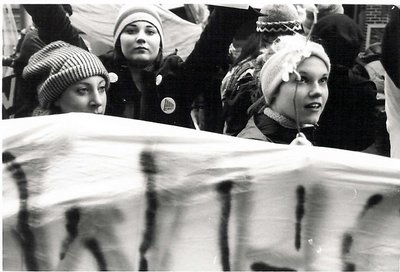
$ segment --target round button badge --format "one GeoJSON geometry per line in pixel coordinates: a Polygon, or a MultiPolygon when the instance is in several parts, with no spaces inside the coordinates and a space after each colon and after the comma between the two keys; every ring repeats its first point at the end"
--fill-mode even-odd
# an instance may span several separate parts
{"type": "Polygon", "coordinates": [[[160,85],[162,81],[162,79],[163,79],[161,74],[158,74],[156,77],[156,86],[160,85]]]}
{"type": "Polygon", "coordinates": [[[109,74],[110,82],[113,83],[117,82],[118,80],[118,75],[116,73],[110,72],[109,74]]]}
{"type": "Polygon", "coordinates": [[[173,98],[169,97],[165,97],[161,102],[161,108],[164,113],[169,114],[173,113],[175,111],[176,107],[176,103],[173,98]]]}

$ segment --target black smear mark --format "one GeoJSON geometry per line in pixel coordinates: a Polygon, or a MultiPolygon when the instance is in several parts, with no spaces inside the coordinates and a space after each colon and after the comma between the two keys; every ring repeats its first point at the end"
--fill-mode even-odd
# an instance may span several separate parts
{"type": "Polygon", "coordinates": [[[342,244],[342,256],[349,254],[351,247],[353,243],[353,238],[351,234],[347,233],[345,233],[343,237],[342,244]]]}
{"type": "Polygon", "coordinates": [[[362,218],[368,210],[379,204],[383,200],[383,196],[380,194],[374,194],[376,195],[372,195],[368,200],[361,215],[362,218]]]}
{"type": "MultiPolygon", "coordinates": [[[[342,240],[342,257],[343,261],[345,259],[347,254],[349,254],[353,243],[353,238],[351,234],[347,233],[345,233],[342,240]]],[[[343,264],[343,271],[355,271],[355,264],[344,261],[343,264]]]]}
{"type": "Polygon", "coordinates": [[[25,258],[26,266],[27,270],[38,270],[38,266],[37,262],[35,258],[35,251],[36,245],[35,238],[33,232],[30,228],[29,224],[29,220],[28,201],[29,195],[27,185],[28,187],[28,182],[25,174],[22,168],[19,164],[15,162],[15,157],[9,152],[3,152],[2,157],[3,163],[10,163],[7,169],[11,174],[16,183],[18,190],[20,202],[17,224],[17,228],[20,234],[20,240],[25,258]]]}
{"type": "Polygon", "coordinates": [[[148,271],[148,263],[145,254],[150,247],[153,241],[155,234],[156,218],[156,214],[158,206],[157,196],[155,188],[155,183],[154,176],[157,172],[157,169],[153,155],[149,152],[146,151],[141,154],[140,162],[142,167],[142,170],[147,176],[146,190],[147,208],[145,216],[145,221],[146,227],[143,236],[143,240],[139,250],[140,256],[139,271],[148,271]]]}
{"type": "Polygon", "coordinates": [[[95,258],[97,262],[99,271],[107,271],[107,266],[106,261],[104,255],[101,250],[99,243],[96,239],[92,238],[90,239],[86,239],[84,245],[85,243],[85,247],[92,253],[95,258]]]}
{"type": "Polygon", "coordinates": [[[344,265],[343,271],[355,271],[356,267],[354,263],[349,263],[345,262],[344,265]]]}
{"type": "Polygon", "coordinates": [[[298,186],[296,192],[297,198],[296,215],[295,236],[295,247],[298,252],[301,247],[301,222],[305,212],[304,206],[305,202],[305,190],[304,186],[298,186]]]}
{"type": "MultiPolygon", "coordinates": [[[[370,196],[366,203],[363,210],[360,215],[360,217],[361,217],[365,216],[366,212],[377,205],[382,202],[383,198],[384,197],[380,194],[377,194],[370,196]]],[[[345,233],[342,240],[342,259],[344,260],[346,259],[346,255],[349,254],[354,241],[352,235],[348,233],[345,233]]],[[[343,271],[355,271],[356,267],[354,263],[352,263],[344,261],[343,264],[343,271]]]]}
{"type": "Polygon", "coordinates": [[[251,265],[251,270],[254,271],[298,271],[294,269],[293,268],[281,267],[272,266],[266,263],[262,262],[256,262],[251,265]]]}
{"type": "Polygon", "coordinates": [[[2,159],[3,163],[8,163],[16,159],[15,158],[10,152],[5,151],[5,152],[2,153],[2,159]]]}
{"type": "Polygon", "coordinates": [[[224,181],[217,185],[217,190],[220,195],[222,207],[221,208],[221,219],[219,231],[219,238],[221,254],[221,260],[223,271],[230,271],[230,260],[229,255],[230,255],[228,235],[228,230],[229,220],[231,208],[231,190],[233,186],[233,181],[224,181]]]}
{"type": "Polygon", "coordinates": [[[78,224],[80,220],[80,208],[76,207],[70,209],[65,212],[66,221],[66,229],[68,233],[67,237],[64,241],[62,245],[62,250],[60,254],[60,259],[62,260],[64,259],[70,245],[75,239],[77,237],[78,233],[78,224]]]}

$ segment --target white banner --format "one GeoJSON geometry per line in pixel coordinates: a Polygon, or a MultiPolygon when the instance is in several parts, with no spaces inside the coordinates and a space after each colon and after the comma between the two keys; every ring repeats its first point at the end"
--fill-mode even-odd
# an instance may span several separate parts
{"type": "Polygon", "coordinates": [[[171,126],[114,117],[78,113],[8,120],[2,121],[3,153],[3,270],[257,270],[362,270],[399,271],[400,251],[400,160],[348,151],[314,147],[280,145],[237,138],[171,126]]]}

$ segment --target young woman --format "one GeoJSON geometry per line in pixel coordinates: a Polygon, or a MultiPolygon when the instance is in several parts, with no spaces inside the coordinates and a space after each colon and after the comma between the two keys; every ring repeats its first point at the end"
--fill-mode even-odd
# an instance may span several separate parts
{"type": "Polygon", "coordinates": [[[39,105],[33,112],[32,116],[74,112],[83,112],[99,114],[105,114],[107,99],[106,91],[109,87],[110,83],[109,74],[99,59],[94,55],[84,50],[61,41],[57,41],[46,46],[33,55],[29,60],[28,65],[24,68],[23,73],[24,79],[33,81],[36,85],[37,95],[39,105]]]}
{"type": "Polygon", "coordinates": [[[327,85],[330,69],[330,61],[321,45],[308,41],[301,35],[289,37],[281,37],[277,43],[271,48],[275,52],[266,61],[261,70],[259,78],[260,86],[266,105],[262,110],[258,111],[251,117],[246,126],[238,135],[238,137],[248,138],[268,141],[278,143],[289,144],[294,140],[299,132],[303,132],[312,140],[312,132],[320,117],[324,109],[328,96],[328,89],[327,85]],[[308,135],[309,128],[311,128],[311,135],[308,135]]]}
{"type": "Polygon", "coordinates": [[[221,88],[221,93],[224,115],[224,134],[235,136],[244,128],[249,118],[247,111],[250,105],[263,95],[258,92],[254,83],[261,68],[258,64],[257,58],[270,47],[274,40],[278,37],[302,32],[302,27],[296,7],[292,4],[269,4],[262,7],[257,20],[253,27],[255,31],[247,39],[242,48],[239,56],[233,63],[232,68],[228,72],[222,81],[221,88]]]}
{"type": "MultiPolygon", "coordinates": [[[[101,57],[109,72],[114,72],[118,77],[118,81],[110,87],[109,97],[106,114],[187,127],[194,127],[190,115],[190,107],[195,97],[204,90],[206,82],[211,80],[221,65],[225,62],[228,48],[236,30],[242,23],[256,17],[256,13],[252,11],[220,7],[215,7],[204,30],[190,55],[184,61],[177,55],[163,57],[164,35],[161,20],[154,5],[127,5],[121,9],[117,17],[114,29],[114,49],[112,53],[101,57]]],[[[39,29],[39,36],[49,39],[54,33],[53,29],[58,29],[57,35],[63,35],[63,39],[76,40],[76,34],[70,26],[70,21],[61,12],[57,12],[58,5],[46,6],[46,12],[43,11],[43,5],[24,5],[39,29]]]]}

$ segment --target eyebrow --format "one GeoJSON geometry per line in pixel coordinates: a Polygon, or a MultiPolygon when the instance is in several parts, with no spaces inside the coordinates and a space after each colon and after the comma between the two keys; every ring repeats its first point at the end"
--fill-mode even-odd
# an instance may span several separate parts
{"type": "Polygon", "coordinates": [[[147,25],[144,27],[148,27],[156,29],[156,27],[150,23],[146,21],[136,21],[134,22],[133,22],[127,25],[127,27],[131,26],[133,27],[137,27],[136,23],[139,22],[145,22],[147,25]]]}

